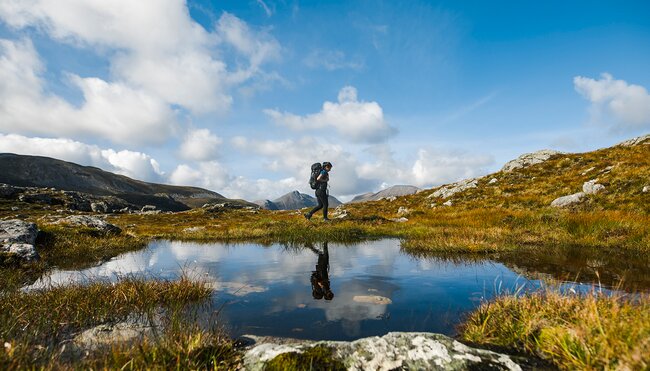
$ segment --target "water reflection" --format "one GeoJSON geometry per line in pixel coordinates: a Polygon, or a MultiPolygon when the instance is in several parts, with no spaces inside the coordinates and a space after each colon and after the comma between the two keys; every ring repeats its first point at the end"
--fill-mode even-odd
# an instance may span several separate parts
{"type": "Polygon", "coordinates": [[[329,277],[329,261],[328,242],[323,242],[322,251],[317,250],[310,242],[305,246],[317,254],[318,258],[316,266],[316,270],[312,272],[310,280],[311,284],[313,298],[317,300],[323,299],[328,300],[332,300],[334,296],[333,292],[331,291],[329,277]]]}
{"type": "Polygon", "coordinates": [[[115,280],[118,276],[130,275],[173,279],[184,273],[207,282],[215,291],[213,298],[214,307],[222,308],[217,320],[231,331],[232,335],[250,334],[319,339],[346,340],[396,331],[428,331],[452,334],[463,315],[475,308],[481,300],[493,297],[497,292],[534,289],[541,284],[530,271],[547,269],[549,264],[536,264],[547,260],[524,255],[518,261],[512,256],[473,257],[460,255],[448,256],[425,255],[415,256],[401,250],[399,240],[388,239],[354,244],[324,243],[300,246],[214,243],[204,244],[174,241],[154,241],[146,249],[121,255],[98,266],[79,271],[54,271],[34,284],[32,288],[55,284],[93,279],[115,280]]]}

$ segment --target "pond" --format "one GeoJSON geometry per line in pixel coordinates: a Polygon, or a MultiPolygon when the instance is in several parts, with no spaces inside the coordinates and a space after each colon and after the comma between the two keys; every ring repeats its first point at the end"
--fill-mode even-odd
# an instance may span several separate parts
{"type": "MultiPolygon", "coordinates": [[[[234,336],[246,334],[314,339],[348,340],[395,331],[428,331],[452,335],[464,315],[499,292],[538,289],[541,281],[525,277],[539,277],[539,272],[528,274],[526,269],[502,259],[503,263],[485,258],[453,257],[416,257],[403,251],[397,238],[351,244],[323,243],[293,247],[279,244],[265,245],[250,243],[233,244],[168,241],[154,241],[145,249],[120,255],[98,266],[79,271],[56,270],[34,283],[31,288],[94,279],[114,280],[121,276],[129,275],[173,279],[183,274],[201,278],[214,288],[212,309],[221,309],[217,319],[234,336]]],[[[587,290],[592,285],[571,283],[572,289],[587,290]]]]}

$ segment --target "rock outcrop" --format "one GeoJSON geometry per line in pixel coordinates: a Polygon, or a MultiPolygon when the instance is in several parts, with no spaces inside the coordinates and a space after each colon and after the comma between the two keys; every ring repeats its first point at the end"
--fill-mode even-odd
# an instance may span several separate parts
{"type": "Polygon", "coordinates": [[[650,134],[646,134],[646,135],[641,136],[624,141],[618,144],[618,146],[633,146],[641,144],[645,142],[645,144],[650,144],[650,134]]]}
{"type": "Polygon", "coordinates": [[[504,165],[501,171],[506,172],[510,172],[516,169],[524,168],[526,167],[544,162],[553,156],[563,153],[558,151],[552,150],[541,150],[536,152],[524,154],[515,159],[508,162],[504,165]]]}
{"type": "Polygon", "coordinates": [[[149,336],[153,336],[153,327],[136,323],[124,322],[113,324],[103,324],[84,331],[76,336],[73,340],[73,344],[77,347],[83,350],[96,350],[110,347],[115,344],[128,343],[141,340],[149,336]]]}
{"type": "Polygon", "coordinates": [[[121,233],[121,229],[114,225],[107,222],[101,218],[96,216],[80,215],[72,215],[61,219],[57,221],[57,224],[64,224],[72,226],[81,226],[93,229],[98,231],[104,234],[117,234],[121,233]]]}
{"type": "Polygon", "coordinates": [[[467,370],[480,369],[503,370],[521,370],[520,363],[524,363],[523,359],[482,349],[472,348],[441,334],[392,332],[380,337],[369,337],[350,342],[324,341],[317,342],[303,341],[292,342],[262,343],[262,339],[252,336],[247,337],[256,340],[257,344],[246,351],[244,357],[244,369],[255,371],[264,370],[267,364],[280,354],[293,353],[300,354],[314,347],[324,347],[332,351],[332,358],[348,370],[392,370],[396,369],[419,370],[467,370]]]}
{"type": "Polygon", "coordinates": [[[582,202],[586,196],[586,192],[579,192],[577,193],[560,197],[551,202],[551,206],[556,207],[561,207],[559,208],[571,206],[578,204],[582,202]]]}
{"type": "Polygon", "coordinates": [[[36,225],[33,223],[15,219],[13,220],[0,221],[0,252],[12,254],[21,259],[28,260],[38,259],[38,255],[35,246],[36,239],[39,231],[36,225]]]}
{"type": "Polygon", "coordinates": [[[582,188],[584,193],[587,194],[596,194],[601,192],[605,190],[605,186],[601,184],[597,183],[599,179],[594,179],[584,183],[582,188]]]}
{"type": "Polygon", "coordinates": [[[478,179],[472,178],[474,179],[468,179],[462,180],[458,182],[443,186],[427,197],[430,198],[434,198],[438,197],[444,199],[449,198],[456,194],[472,188],[476,188],[478,184],[478,179]]]}

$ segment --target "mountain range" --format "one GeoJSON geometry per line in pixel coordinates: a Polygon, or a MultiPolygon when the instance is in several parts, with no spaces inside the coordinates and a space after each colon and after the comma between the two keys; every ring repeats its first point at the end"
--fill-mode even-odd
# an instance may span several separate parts
{"type": "Polygon", "coordinates": [[[55,188],[60,190],[80,192],[97,196],[113,196],[135,206],[153,205],[162,210],[179,211],[202,206],[207,203],[223,202],[227,201],[249,205],[253,205],[242,200],[231,200],[218,193],[197,187],[179,186],[151,183],[132,179],[128,177],[105,171],[95,167],[83,166],[73,163],[47,157],[22,155],[7,153],[0,153],[0,183],[23,187],[55,188]]]}
{"type": "Polygon", "coordinates": [[[391,187],[387,188],[375,193],[371,192],[359,195],[353,198],[349,203],[356,203],[370,201],[376,201],[387,198],[392,197],[397,197],[414,194],[421,190],[417,187],[408,185],[396,185],[391,187]]]}

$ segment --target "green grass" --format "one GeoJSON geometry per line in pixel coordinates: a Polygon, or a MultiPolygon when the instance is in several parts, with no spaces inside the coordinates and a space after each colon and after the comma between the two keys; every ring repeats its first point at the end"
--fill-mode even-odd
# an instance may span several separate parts
{"type": "Polygon", "coordinates": [[[638,370],[650,368],[650,297],[646,295],[635,296],[607,295],[594,293],[585,295],[565,295],[549,289],[545,292],[521,296],[502,296],[493,301],[486,302],[473,312],[461,327],[462,339],[473,343],[495,345],[516,349],[548,360],[563,369],[597,370],[602,369],[619,369],[638,370]]]}

